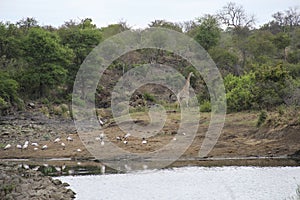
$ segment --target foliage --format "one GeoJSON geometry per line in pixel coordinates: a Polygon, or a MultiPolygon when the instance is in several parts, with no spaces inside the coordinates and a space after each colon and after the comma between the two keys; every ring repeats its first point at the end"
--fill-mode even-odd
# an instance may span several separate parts
{"type": "Polygon", "coordinates": [[[158,27],[165,28],[173,30],[180,32],[182,32],[182,28],[179,24],[171,22],[170,22],[163,20],[154,20],[156,21],[152,21],[149,25],[149,27],[158,27]]]}
{"type": "Polygon", "coordinates": [[[156,102],[156,100],[154,96],[152,94],[148,93],[144,93],[143,95],[145,100],[152,102],[156,102]]]}
{"type": "Polygon", "coordinates": [[[225,75],[228,73],[233,73],[234,75],[235,71],[234,69],[238,62],[238,56],[235,54],[225,49],[218,47],[214,47],[209,50],[209,53],[216,65],[225,75]]]}
{"type": "Polygon", "coordinates": [[[256,102],[260,102],[260,107],[265,108],[270,108],[274,106],[277,106],[283,103],[284,103],[284,98],[287,94],[286,88],[288,88],[288,83],[291,78],[286,68],[283,64],[278,64],[274,66],[266,65],[260,66],[256,69],[255,74],[256,89],[255,94],[256,92],[256,102]]]}
{"type": "Polygon", "coordinates": [[[227,103],[227,107],[229,111],[238,111],[251,109],[253,107],[255,96],[253,92],[253,91],[255,87],[255,77],[253,73],[249,73],[240,77],[232,75],[232,74],[227,75],[224,79],[224,83],[226,91],[227,103]]]}
{"type": "MultiPolygon", "coordinates": [[[[259,28],[254,27],[255,17],[247,14],[246,10],[240,5],[230,2],[220,9],[215,15],[207,14],[190,21],[182,23],[159,20],[153,20],[148,27],[161,27],[177,31],[192,37],[207,50],[224,78],[228,106],[228,110],[232,112],[253,109],[270,109],[282,105],[296,106],[300,104],[300,31],[299,10],[295,8],[290,8],[284,11],[279,11],[272,15],[273,19],[259,28]],[[220,28],[226,26],[225,31],[220,28]]],[[[0,22],[0,109],[1,115],[22,107],[22,102],[37,100],[49,108],[55,104],[70,103],[74,82],[77,72],[87,56],[95,47],[105,39],[127,30],[140,32],[142,30],[132,30],[126,22],[121,22],[98,28],[89,17],[80,21],[70,20],[57,28],[50,26],[40,26],[36,19],[28,17],[20,20],[16,23],[0,22]]],[[[173,53],[159,49],[141,49],[122,56],[112,63],[107,74],[114,74],[114,78],[117,78],[132,68],[147,63],[154,63],[172,66],[185,77],[193,70],[195,76],[190,81],[200,103],[200,111],[210,111],[209,92],[200,74],[187,59],[173,53]]],[[[104,80],[110,80],[98,86],[97,94],[87,93],[83,89],[81,96],[73,99],[76,104],[84,105],[86,100],[92,101],[96,95],[96,103],[101,106],[108,105],[110,92],[116,82],[110,77],[104,80]]],[[[156,32],[149,39],[158,47],[164,47],[167,36],[156,32]]],[[[90,66],[83,78],[88,81],[98,74],[94,73],[95,66],[90,66]]],[[[174,77],[167,76],[168,80],[174,87],[180,85],[180,76],[174,77]]],[[[153,94],[143,94],[148,101],[156,101],[153,94]]],[[[109,53],[112,49],[105,49],[109,53]]],[[[133,111],[145,109],[138,108],[133,111]]],[[[62,112],[67,114],[67,109],[62,112]]],[[[170,102],[167,98],[164,102],[170,102]]]]}
{"type": "Polygon", "coordinates": [[[257,123],[257,127],[259,127],[266,121],[267,117],[267,112],[263,110],[262,110],[259,115],[257,123]]]}
{"type": "Polygon", "coordinates": [[[4,111],[10,107],[18,107],[20,108],[22,102],[21,102],[18,94],[19,84],[14,80],[9,77],[8,74],[4,73],[0,71],[0,113],[4,112],[4,111]]]}
{"type": "Polygon", "coordinates": [[[206,100],[201,104],[200,105],[200,112],[210,112],[211,110],[211,105],[210,101],[206,100]]]}
{"type": "Polygon", "coordinates": [[[70,23],[65,23],[65,26],[58,30],[58,34],[61,39],[61,43],[65,46],[71,49],[75,55],[73,57],[73,61],[71,64],[64,67],[67,71],[67,81],[66,79],[67,87],[67,92],[71,92],[73,88],[73,84],[75,80],[76,74],[80,66],[86,57],[91,51],[94,48],[98,45],[102,38],[102,35],[99,29],[93,24],[91,19],[85,19],[79,24],[68,22],[70,23]]]}
{"type": "Polygon", "coordinates": [[[57,35],[46,31],[40,28],[34,28],[29,30],[29,32],[24,42],[24,49],[26,58],[30,66],[24,73],[24,75],[21,80],[21,87],[30,95],[34,98],[39,98],[47,96],[50,94],[49,91],[56,88],[64,83],[67,74],[67,70],[62,66],[68,66],[73,56],[72,51],[68,48],[61,45],[59,39],[57,35]]]}
{"type": "Polygon", "coordinates": [[[274,53],[275,55],[276,48],[273,42],[273,36],[270,32],[266,31],[258,31],[248,37],[248,44],[247,49],[249,53],[253,56],[257,63],[264,63],[264,59],[263,61],[262,58],[266,57],[269,59],[275,58],[274,57],[274,53]]]}
{"type": "Polygon", "coordinates": [[[200,25],[195,28],[197,30],[194,30],[195,34],[194,37],[197,42],[202,45],[203,48],[207,50],[218,44],[220,37],[221,30],[219,26],[219,22],[218,22],[217,18],[211,15],[207,15],[197,20],[200,25]]]}

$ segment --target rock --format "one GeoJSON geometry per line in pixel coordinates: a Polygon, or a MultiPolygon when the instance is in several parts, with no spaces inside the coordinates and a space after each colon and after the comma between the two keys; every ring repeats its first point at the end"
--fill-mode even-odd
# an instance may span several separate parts
{"type": "Polygon", "coordinates": [[[65,187],[71,186],[69,184],[64,182],[63,184],[62,182],[62,186],[65,187]]]}
{"type": "Polygon", "coordinates": [[[60,180],[56,179],[51,181],[53,182],[51,183],[54,183],[56,185],[61,185],[62,183],[60,180]]]}
{"type": "Polygon", "coordinates": [[[298,159],[299,161],[300,157],[300,150],[297,151],[292,154],[291,154],[287,156],[294,159],[298,159]]]}
{"type": "Polygon", "coordinates": [[[6,163],[0,163],[0,179],[1,183],[0,188],[0,199],[14,199],[18,200],[29,199],[33,200],[52,199],[58,200],[61,199],[65,199],[67,200],[75,198],[75,193],[70,189],[64,188],[69,184],[63,183],[57,179],[52,179],[51,177],[45,176],[39,172],[32,170],[25,170],[14,165],[6,163]]]}

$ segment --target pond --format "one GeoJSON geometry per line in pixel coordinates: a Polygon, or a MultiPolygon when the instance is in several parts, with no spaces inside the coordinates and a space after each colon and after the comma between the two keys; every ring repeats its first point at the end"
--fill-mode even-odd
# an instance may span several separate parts
{"type": "Polygon", "coordinates": [[[223,199],[262,200],[271,199],[273,200],[296,199],[296,192],[297,188],[300,183],[300,167],[240,167],[229,166],[225,167],[187,167],[159,170],[150,170],[121,174],[92,175],[78,176],[65,176],[57,177],[61,180],[70,184],[70,188],[77,193],[75,199],[84,200],[94,200],[98,199],[117,200],[123,199],[133,200],[137,199],[150,200],[178,200],[187,199],[191,200],[208,199],[223,199]]]}

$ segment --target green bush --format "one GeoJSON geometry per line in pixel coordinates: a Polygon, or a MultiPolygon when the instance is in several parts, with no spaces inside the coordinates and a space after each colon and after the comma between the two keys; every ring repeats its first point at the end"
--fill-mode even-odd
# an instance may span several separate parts
{"type": "Polygon", "coordinates": [[[143,95],[145,99],[145,100],[153,102],[156,102],[156,100],[154,96],[152,94],[148,93],[144,93],[143,95]]]}
{"type": "Polygon", "coordinates": [[[224,80],[225,87],[226,91],[227,105],[229,111],[238,111],[250,109],[252,106],[254,101],[254,97],[253,90],[255,87],[254,73],[250,73],[244,75],[240,77],[235,76],[231,74],[227,75],[224,80]]]}
{"type": "Polygon", "coordinates": [[[5,73],[0,71],[0,113],[2,113],[5,109],[9,109],[11,107],[16,107],[19,109],[23,108],[22,107],[22,100],[19,98],[18,93],[19,85],[16,81],[9,77],[9,75],[5,73]]]}
{"type": "Polygon", "coordinates": [[[211,112],[211,105],[210,101],[207,100],[203,102],[200,106],[200,112],[211,112]]]}
{"type": "Polygon", "coordinates": [[[257,127],[259,127],[266,121],[267,117],[267,112],[263,110],[263,111],[260,112],[257,123],[257,127]]]}

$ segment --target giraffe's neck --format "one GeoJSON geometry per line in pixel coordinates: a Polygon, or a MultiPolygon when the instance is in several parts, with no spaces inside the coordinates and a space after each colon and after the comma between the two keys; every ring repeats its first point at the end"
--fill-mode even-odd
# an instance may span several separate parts
{"type": "Polygon", "coordinates": [[[185,83],[185,88],[189,88],[190,87],[190,83],[191,73],[190,73],[187,78],[186,85],[185,83]]]}

